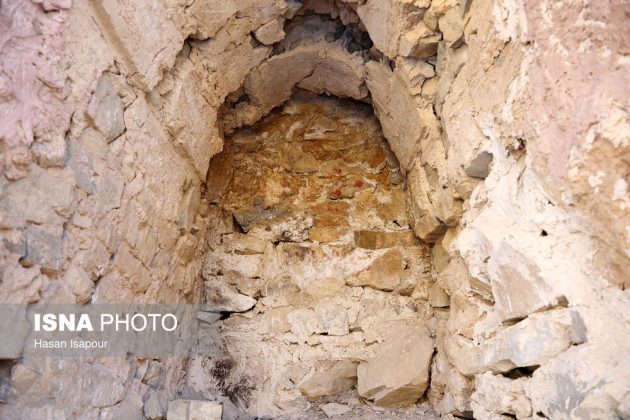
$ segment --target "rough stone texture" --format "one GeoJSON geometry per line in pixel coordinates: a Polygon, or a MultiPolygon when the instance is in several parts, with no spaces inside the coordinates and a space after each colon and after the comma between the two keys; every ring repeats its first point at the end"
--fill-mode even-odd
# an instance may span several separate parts
{"type": "Polygon", "coordinates": [[[412,404],[422,396],[428,385],[431,358],[433,353],[434,345],[426,327],[417,327],[403,326],[392,332],[391,337],[377,348],[375,357],[358,366],[358,391],[361,396],[374,400],[375,404],[386,407],[412,404]]]}
{"type": "Polygon", "coordinates": [[[526,378],[510,379],[499,375],[493,375],[489,372],[475,377],[475,392],[473,395],[471,404],[478,419],[491,419],[504,414],[510,414],[519,418],[526,418],[532,416],[532,411],[531,402],[528,396],[529,392],[529,380],[526,378]]]}
{"type": "MultiPolygon", "coordinates": [[[[243,350],[235,359],[255,362],[158,360],[18,360],[11,373],[11,390],[0,408],[2,418],[140,418],[144,413],[158,418],[186,382],[208,398],[220,397],[256,414],[301,413],[311,419],[324,414],[295,387],[318,363],[342,360],[367,361],[395,324],[411,319],[426,325],[437,341],[429,397],[440,414],[486,418],[540,414],[550,418],[630,418],[628,359],[630,225],[629,167],[628,2],[479,0],[192,1],[160,0],[144,6],[127,0],[90,1],[3,1],[0,19],[0,302],[203,302],[204,280],[226,286],[220,292],[248,303],[214,308],[244,311],[219,321],[230,349],[243,350]],[[223,134],[258,121],[293,95],[293,88],[372,101],[393,155],[371,145],[361,155],[363,166],[344,166],[341,153],[333,165],[319,165],[330,153],[353,149],[375,129],[344,132],[332,151],[303,147],[338,135],[346,114],[317,115],[305,131],[296,120],[281,126],[282,134],[299,135],[300,154],[279,147],[281,170],[247,174],[250,182],[264,178],[264,188],[241,199],[237,222],[216,204],[240,172],[229,166],[208,171],[210,159],[223,148],[223,134]],[[308,218],[288,210],[295,186],[282,184],[290,171],[314,177],[319,194],[297,195],[298,201],[315,203],[308,218]],[[386,255],[397,264],[375,263],[386,255]],[[433,250],[413,240],[411,230],[433,250]]],[[[364,418],[367,408],[345,394],[334,396],[364,418]]],[[[243,141],[243,154],[260,154],[259,143],[243,141]]],[[[391,415],[414,419],[427,413],[411,411],[391,415]]],[[[286,107],[284,113],[300,120],[298,107],[286,107]]],[[[283,138],[270,128],[268,138],[283,138]]]]}
{"type": "Polygon", "coordinates": [[[564,310],[557,310],[530,315],[527,319],[507,328],[485,343],[480,352],[480,368],[484,370],[489,369],[496,373],[505,372],[518,367],[540,366],[572,345],[578,345],[586,342],[586,331],[578,313],[564,310]]]}
{"type": "Polygon", "coordinates": [[[221,403],[192,400],[173,400],[175,401],[170,401],[166,418],[168,420],[221,420],[223,411],[221,403]]]}
{"type": "MultiPolygon", "coordinates": [[[[404,186],[394,181],[401,172],[385,143],[374,117],[366,105],[305,95],[292,100],[251,128],[239,131],[227,139],[223,152],[212,159],[208,174],[209,198],[230,220],[233,216],[239,227],[211,229],[220,232],[205,260],[203,269],[209,309],[232,313],[229,318],[218,322],[224,332],[227,359],[235,361],[224,389],[230,391],[228,383],[242,384],[244,402],[251,413],[300,413],[310,405],[355,392],[359,362],[370,359],[369,380],[391,382],[390,396],[378,396],[376,403],[388,407],[417,401],[425,391],[433,345],[426,329],[419,326],[428,315],[428,293],[413,295],[414,289],[430,289],[430,250],[414,237],[406,220],[404,186]],[[424,335],[409,334],[409,366],[421,360],[422,366],[413,377],[390,381],[388,376],[408,372],[402,365],[395,369],[367,343],[383,341],[391,345],[410,328],[424,335]],[[414,349],[420,338],[421,347],[414,349]]],[[[202,389],[196,373],[191,374],[191,386],[202,389]]]]}

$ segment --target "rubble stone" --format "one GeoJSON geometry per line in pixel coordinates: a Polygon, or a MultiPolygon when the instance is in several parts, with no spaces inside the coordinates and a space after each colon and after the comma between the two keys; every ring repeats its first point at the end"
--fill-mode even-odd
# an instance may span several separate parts
{"type": "Polygon", "coordinates": [[[411,404],[418,400],[424,393],[428,385],[429,370],[434,347],[433,342],[427,329],[423,327],[410,328],[398,332],[405,335],[392,335],[392,342],[385,342],[380,345],[375,357],[359,365],[358,372],[358,383],[357,388],[360,395],[374,401],[376,405],[388,407],[411,404]],[[393,358],[393,354],[397,354],[399,357],[393,358]]]}

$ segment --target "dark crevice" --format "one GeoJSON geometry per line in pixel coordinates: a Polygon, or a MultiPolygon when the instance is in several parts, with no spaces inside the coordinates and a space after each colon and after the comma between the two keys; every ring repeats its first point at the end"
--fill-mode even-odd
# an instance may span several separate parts
{"type": "Polygon", "coordinates": [[[541,366],[535,364],[534,366],[524,367],[519,367],[503,373],[501,375],[504,377],[511,379],[517,379],[525,377],[531,377],[534,372],[541,366]]]}

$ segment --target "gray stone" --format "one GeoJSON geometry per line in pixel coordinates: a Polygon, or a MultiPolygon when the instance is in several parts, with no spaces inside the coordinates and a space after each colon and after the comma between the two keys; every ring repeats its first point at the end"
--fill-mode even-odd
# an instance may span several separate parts
{"type": "Polygon", "coordinates": [[[197,312],[197,319],[208,324],[213,324],[220,319],[221,315],[217,313],[201,311],[197,312]]]}
{"type": "Polygon", "coordinates": [[[124,114],[124,108],[123,103],[118,94],[109,74],[104,73],[100,79],[93,97],[88,109],[88,113],[92,119],[94,125],[104,136],[108,142],[111,142],[123,133],[125,129],[124,114]]]}
{"type": "Polygon", "coordinates": [[[492,153],[484,151],[478,155],[470,162],[469,166],[465,168],[465,173],[469,176],[475,178],[484,179],[488,176],[493,157],[492,153]]]}
{"type": "Polygon", "coordinates": [[[26,229],[27,247],[27,251],[22,260],[22,265],[40,265],[42,270],[46,274],[57,274],[62,268],[65,260],[63,246],[63,232],[59,231],[55,232],[42,226],[32,225],[28,225],[26,229]]]}

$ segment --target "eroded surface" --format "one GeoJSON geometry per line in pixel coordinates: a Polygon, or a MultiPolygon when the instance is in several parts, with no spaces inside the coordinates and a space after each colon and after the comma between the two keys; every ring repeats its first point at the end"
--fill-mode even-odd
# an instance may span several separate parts
{"type": "MultiPolygon", "coordinates": [[[[223,360],[215,361],[209,375],[199,374],[206,382],[195,384],[203,390],[219,362],[230,366],[218,383],[233,400],[248,407],[251,414],[298,413],[323,403],[340,402],[360,410],[359,396],[386,407],[415,403],[426,391],[434,340],[427,325],[438,324],[428,300],[433,281],[430,274],[430,250],[413,236],[407,221],[405,186],[396,162],[384,141],[377,121],[366,105],[321,98],[306,97],[295,99],[252,128],[239,132],[226,141],[225,151],[212,160],[209,176],[209,198],[216,203],[215,212],[223,215],[223,229],[211,229],[211,252],[205,257],[204,273],[209,309],[231,314],[220,322],[226,351],[223,360]]],[[[204,369],[201,361],[191,369],[204,369]]]]}

